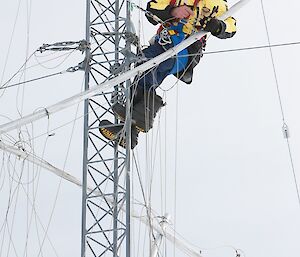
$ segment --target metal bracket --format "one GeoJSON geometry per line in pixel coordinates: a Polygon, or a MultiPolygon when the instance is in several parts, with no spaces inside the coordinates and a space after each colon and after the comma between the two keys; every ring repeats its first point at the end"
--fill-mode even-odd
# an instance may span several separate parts
{"type": "Polygon", "coordinates": [[[82,52],[83,52],[87,49],[90,48],[90,44],[85,40],[80,40],[82,41],[69,41],[59,42],[51,44],[44,44],[37,50],[41,53],[42,53],[46,51],[63,51],[78,50],[82,52]]]}
{"type": "Polygon", "coordinates": [[[70,67],[65,71],[70,72],[75,72],[79,70],[85,71],[86,69],[87,67],[88,69],[87,60],[86,58],[76,66],[70,67]]]}
{"type": "Polygon", "coordinates": [[[140,43],[139,45],[140,41],[139,38],[135,33],[131,32],[126,32],[124,35],[126,41],[131,44],[137,47],[139,47],[140,43]]]}
{"type": "Polygon", "coordinates": [[[288,139],[290,136],[289,128],[287,124],[285,122],[282,127],[283,134],[285,139],[288,139]]]}
{"type": "Polygon", "coordinates": [[[119,62],[116,62],[116,63],[110,66],[110,73],[114,75],[115,75],[121,72],[123,67],[124,67],[124,64],[121,65],[119,62]]]}

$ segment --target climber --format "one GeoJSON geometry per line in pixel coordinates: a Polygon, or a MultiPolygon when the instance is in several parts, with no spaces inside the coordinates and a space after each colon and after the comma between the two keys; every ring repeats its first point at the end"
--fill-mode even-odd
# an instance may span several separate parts
{"type": "MultiPolygon", "coordinates": [[[[229,17],[223,21],[217,18],[224,14],[228,9],[226,0],[152,0],[148,2],[146,16],[150,23],[154,25],[161,24],[154,39],[148,47],[142,51],[143,59],[146,61],[155,57],[181,42],[195,32],[202,30],[209,32],[214,36],[221,39],[232,38],[236,32],[236,22],[233,17],[229,17]]],[[[177,54],[176,58],[170,58],[161,63],[155,68],[145,72],[135,79],[137,86],[131,88],[133,98],[132,101],[132,117],[133,125],[140,131],[147,132],[152,128],[155,116],[159,110],[164,104],[162,98],[156,94],[155,90],[163,81],[169,75],[173,75],[182,81],[188,84],[192,83],[193,74],[193,70],[198,63],[203,55],[203,49],[206,44],[206,36],[205,36],[177,54]]],[[[118,115],[121,120],[125,120],[126,113],[125,106],[118,103],[113,106],[114,112],[118,115]]]]}

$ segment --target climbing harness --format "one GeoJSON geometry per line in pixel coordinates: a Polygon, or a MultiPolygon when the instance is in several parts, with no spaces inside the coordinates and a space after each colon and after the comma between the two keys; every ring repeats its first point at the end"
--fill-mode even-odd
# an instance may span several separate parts
{"type": "MultiPolygon", "coordinates": [[[[184,70],[188,62],[188,54],[189,54],[187,49],[184,49],[178,53],[175,59],[175,63],[172,69],[169,73],[170,74],[176,74],[181,71],[184,70]]],[[[181,42],[185,39],[185,35],[182,31],[182,30],[184,23],[182,22],[176,25],[172,25],[168,28],[169,30],[168,32],[171,40],[174,46],[178,45],[181,42]]]]}
{"type": "Polygon", "coordinates": [[[162,46],[169,45],[167,44],[172,44],[172,40],[168,30],[169,29],[166,28],[162,29],[159,33],[158,39],[158,43],[162,46]]]}

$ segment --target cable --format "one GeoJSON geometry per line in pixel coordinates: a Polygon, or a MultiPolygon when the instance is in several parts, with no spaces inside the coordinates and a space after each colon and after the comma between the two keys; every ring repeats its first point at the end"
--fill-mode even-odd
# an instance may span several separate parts
{"type": "MultiPolygon", "coordinates": [[[[17,205],[19,198],[20,184],[22,187],[22,183],[20,183],[24,169],[24,162],[22,165],[21,172],[19,178],[19,182],[17,182],[17,184],[16,188],[15,188],[12,193],[13,181],[11,181],[10,188],[10,193],[12,192],[9,197],[9,201],[5,219],[5,222],[9,236],[9,240],[7,250],[7,257],[11,255],[10,254],[11,245],[17,257],[17,253],[14,242],[12,238],[13,230],[15,222],[16,213],[17,205]],[[10,227],[9,228],[8,216],[11,205],[15,205],[14,206],[12,210],[12,218],[10,227]],[[14,196],[15,194],[15,200],[14,204],[12,203],[14,196]]],[[[7,163],[9,169],[9,165],[11,165],[13,169],[13,173],[16,173],[16,167],[15,169],[17,157],[16,159],[15,157],[15,161],[13,164],[10,159],[10,154],[7,163]]]]}
{"type": "MultiPolygon", "coordinates": [[[[280,106],[281,113],[283,124],[283,126],[287,126],[286,122],[285,121],[285,116],[283,106],[282,99],[280,91],[279,84],[277,76],[274,58],[273,54],[272,49],[270,46],[269,48],[272,64],[273,72],[276,84],[276,88],[278,97],[278,101],[280,106]]],[[[300,195],[299,188],[297,180],[295,168],[293,160],[293,157],[288,137],[286,137],[286,139],[288,150],[289,157],[290,159],[292,172],[298,200],[299,208],[300,206],[300,195]]],[[[269,46],[270,44],[270,38],[267,23],[263,0],[261,0],[261,6],[264,19],[265,26],[268,42],[269,46]]]]}
{"type": "Polygon", "coordinates": [[[6,86],[19,72],[24,71],[23,67],[26,66],[27,63],[31,58],[34,54],[36,52],[33,52],[25,61],[15,74],[7,81],[2,85],[1,84],[0,89],[4,88],[4,86],[6,86]]]}
{"type": "MultiPolygon", "coordinates": [[[[28,59],[29,55],[30,36],[30,27],[31,9],[31,4],[29,4],[28,0],[26,0],[26,45],[25,52],[26,60],[28,59]]],[[[23,112],[25,95],[25,91],[26,87],[24,86],[20,88],[18,88],[17,95],[18,96],[19,91],[19,89],[22,90],[21,103],[20,110],[18,107],[18,97],[16,99],[17,99],[16,105],[19,116],[21,117],[23,116],[23,112]]],[[[27,62],[25,62],[24,71],[23,69],[22,73],[20,77],[20,81],[21,80],[23,76],[25,81],[26,79],[27,71],[26,66],[27,68],[27,62]]]]}
{"type": "MultiPolygon", "coordinates": [[[[52,69],[54,67],[47,67],[42,64],[47,63],[65,56],[68,55],[66,59],[65,59],[58,65],[56,67],[60,65],[69,57],[70,53],[65,53],[58,56],[50,59],[49,60],[41,61],[41,62],[37,59],[40,58],[41,58],[41,56],[37,56],[36,53],[38,51],[36,51],[32,53],[26,60],[14,75],[0,87],[0,90],[6,85],[19,73],[24,71],[25,69],[25,68],[23,68],[28,62],[32,57],[33,56],[34,56],[37,62],[37,64],[27,67],[26,66],[26,70],[33,68],[37,66],[41,66],[44,68],[48,69],[52,69]]],[[[57,54],[55,53],[56,52],[52,53],[49,55],[57,54]]]]}
{"type": "MultiPolygon", "coordinates": [[[[56,256],[58,257],[57,251],[56,250],[47,232],[44,231],[46,231],[42,223],[41,219],[38,215],[36,211],[35,205],[34,204],[31,200],[23,184],[24,183],[18,183],[18,187],[19,189],[20,185],[23,190],[30,205],[33,209],[35,214],[35,217],[39,223],[41,227],[46,234],[47,239],[49,242],[56,256]]],[[[10,155],[8,155],[9,157],[9,162],[13,168],[14,172],[16,172],[16,168],[15,165],[12,164],[10,159],[10,155]]],[[[12,198],[14,193],[14,191],[12,195],[10,198],[12,198]]],[[[8,201],[11,202],[12,200],[8,201]]],[[[25,163],[25,161],[22,162],[25,163]]],[[[13,190],[16,191],[16,190],[17,189],[13,190]]],[[[17,159],[16,157],[15,160],[17,159]]],[[[11,205],[10,203],[9,206],[11,205]]],[[[8,211],[7,214],[8,216],[8,211]]],[[[20,177],[21,179],[21,176],[20,177]]]]}
{"type": "MultiPolygon", "coordinates": [[[[4,68],[2,72],[0,83],[1,84],[2,84],[4,77],[8,61],[8,59],[10,52],[11,47],[13,39],[13,37],[14,35],[17,22],[17,21],[19,14],[21,2],[21,0],[19,0],[18,3],[17,12],[15,18],[12,32],[11,37],[9,43],[9,45],[5,59],[4,68]]],[[[3,96],[3,92],[0,96],[1,97],[3,96]]]]}
{"type": "Polygon", "coordinates": [[[43,62],[40,62],[38,59],[37,55],[35,53],[34,56],[39,66],[40,65],[42,67],[46,69],[54,69],[62,65],[75,51],[74,49],[73,51],[72,51],[69,53],[67,53],[61,56],[67,55],[66,56],[61,62],[56,65],[52,67],[48,67],[44,65],[43,66],[43,62]]]}
{"type": "MultiPolygon", "coordinates": [[[[177,204],[177,166],[178,148],[178,119],[179,93],[179,88],[177,83],[176,92],[176,108],[175,112],[176,114],[175,133],[175,157],[174,155],[175,160],[174,179],[174,231],[176,230],[176,226],[177,220],[176,222],[177,204]]],[[[174,244],[174,257],[176,256],[176,252],[175,241],[174,244]]],[[[175,234],[174,232],[174,236],[175,238],[175,234]]]]}
{"type": "MultiPolygon", "coordinates": [[[[2,85],[0,86],[0,90],[19,85],[23,84],[22,83],[22,82],[7,86],[16,75],[18,75],[18,73],[23,72],[23,73],[27,70],[34,67],[39,66],[40,66],[46,69],[54,69],[62,65],[75,51],[76,50],[74,50],[69,53],[65,53],[63,54],[48,60],[40,62],[40,61],[37,59],[41,57],[36,55],[36,54],[38,51],[39,50],[35,50],[29,57],[27,57],[25,61],[19,69],[13,75],[13,76],[2,85]],[[53,67],[47,67],[43,65],[43,64],[59,58],[63,57],[66,56],[61,62],[53,67]],[[28,60],[29,61],[32,57],[33,56],[34,56],[38,64],[27,67],[28,60]]],[[[45,78],[53,76],[59,74],[59,73],[55,74],[51,74],[44,77],[38,78],[31,80],[23,82],[24,83],[26,83],[45,78]]],[[[70,68],[65,71],[76,71],[76,69],[74,70],[71,69],[73,68],[70,68]]],[[[63,73],[64,73],[64,71],[60,72],[63,73]]]]}
{"type": "MultiPolygon", "coordinates": [[[[35,179],[36,177],[36,183],[37,185],[35,189],[34,187],[34,183],[31,185],[33,185],[32,192],[33,190],[32,203],[32,207],[29,222],[29,228],[26,236],[26,240],[24,252],[23,256],[24,255],[25,257],[25,250],[27,247],[29,235],[29,231],[31,227],[33,220],[33,215],[36,226],[36,231],[38,239],[38,245],[41,249],[41,241],[39,232],[38,227],[37,219],[37,215],[35,211],[35,205],[38,191],[41,171],[42,167],[38,167],[37,171],[35,172],[36,174],[35,179]]],[[[49,134],[46,138],[42,152],[41,159],[44,159],[45,154],[46,150],[47,142],[48,144],[49,134]]],[[[27,201],[29,202],[30,201],[29,197],[27,197],[27,201]]],[[[49,119],[47,129],[48,131],[49,125],[49,119]]],[[[34,134],[33,131],[33,126],[32,129],[32,135],[34,134]]],[[[32,149],[33,154],[35,155],[34,153],[34,149],[32,149]]],[[[55,248],[53,246],[53,248],[55,252],[55,248]]]]}
{"type": "Polygon", "coordinates": [[[58,72],[51,74],[36,78],[30,80],[24,81],[10,85],[0,87],[0,91],[1,90],[13,87],[20,85],[21,85],[32,82],[47,78],[59,75],[61,75],[67,72],[66,70],[64,71],[58,72]]]}
{"type": "MultiPolygon", "coordinates": [[[[45,232],[45,234],[43,242],[43,244],[46,238],[48,239],[47,231],[49,226],[49,223],[46,230],[44,230],[45,232]]],[[[27,244],[26,242],[25,245],[24,254],[26,251],[27,244]]],[[[70,143],[69,142],[68,153],[70,148],[70,143]]],[[[40,251],[41,256],[43,256],[42,252],[40,251]]],[[[40,250],[42,246],[40,243],[40,250]]],[[[78,111],[78,107],[76,113],[76,115],[78,111]]],[[[71,131],[74,131],[74,127],[73,125],[73,130],[71,131]]],[[[22,142],[24,141],[20,138],[20,139],[22,142]]],[[[23,186],[23,183],[21,183],[22,186],[23,186]]],[[[27,232],[27,236],[28,238],[28,234],[27,232]]],[[[26,191],[25,187],[24,190],[26,191]]],[[[17,183],[19,184],[21,184],[19,183],[17,183]]],[[[31,220],[31,218],[29,219],[31,220]]],[[[31,221],[30,222],[31,225],[31,221]]],[[[27,242],[27,240],[25,241],[27,242]]],[[[73,136],[73,133],[72,134],[73,136]]],[[[32,215],[31,216],[32,218],[32,215]]],[[[56,255],[57,257],[57,254],[56,255]]]]}
{"type": "MultiPolygon", "coordinates": [[[[42,255],[42,250],[46,237],[48,231],[53,217],[55,208],[57,203],[58,197],[63,179],[64,178],[60,177],[57,190],[54,201],[52,209],[47,225],[45,232],[45,236],[44,236],[39,250],[38,257],[41,255],[42,255]]],[[[69,155],[71,144],[73,137],[75,129],[76,121],[76,119],[79,109],[80,102],[79,104],[78,102],[75,114],[75,118],[73,121],[73,125],[71,130],[71,134],[69,140],[66,154],[65,159],[63,165],[63,170],[65,170],[65,169],[69,155]]],[[[83,88],[84,82],[84,78],[81,85],[82,90],[83,88]]]]}
{"type": "MultiPolygon", "coordinates": [[[[269,48],[283,47],[286,46],[300,45],[300,41],[296,41],[296,42],[283,43],[270,45],[256,46],[240,48],[224,50],[210,51],[202,53],[205,55],[214,54],[222,53],[235,52],[242,51],[253,50],[269,48]]],[[[191,56],[193,55],[188,55],[191,56]]]]}

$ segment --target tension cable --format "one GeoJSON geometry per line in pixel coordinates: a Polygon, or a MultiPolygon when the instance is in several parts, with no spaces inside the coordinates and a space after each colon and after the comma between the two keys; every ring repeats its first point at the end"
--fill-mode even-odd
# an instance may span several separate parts
{"type": "MultiPolygon", "coordinates": [[[[287,144],[288,152],[290,160],[291,168],[293,175],[295,187],[296,190],[298,203],[298,204],[300,208],[300,190],[297,179],[293,156],[290,144],[290,139],[289,141],[290,135],[289,128],[285,120],[285,114],[284,112],[282,99],[278,80],[276,71],[274,58],[272,48],[269,48],[272,65],[274,76],[274,77],[276,84],[276,88],[278,97],[278,101],[280,106],[281,114],[283,123],[282,128],[283,134],[287,144]]],[[[261,0],[261,6],[264,19],[264,21],[268,42],[269,47],[271,44],[268,27],[267,24],[266,15],[264,7],[263,0],[261,0]]]]}
{"type": "MultiPolygon", "coordinates": [[[[59,42],[51,44],[44,44],[35,51],[30,57],[30,58],[37,52],[44,53],[42,52],[49,51],[71,51],[78,50],[82,52],[83,53],[86,49],[90,48],[90,44],[85,40],[82,40],[78,41],[69,41],[59,42]]],[[[1,86],[0,85],[0,90],[6,89],[9,88],[23,84],[28,83],[46,78],[47,78],[63,74],[67,72],[74,72],[80,70],[84,70],[85,68],[85,61],[81,62],[77,66],[71,67],[66,70],[62,71],[36,78],[21,82],[9,85],[8,85],[11,80],[16,76],[24,65],[28,62],[29,58],[28,58],[24,64],[21,67],[14,75],[12,75],[14,76],[1,86]]]]}
{"type": "Polygon", "coordinates": [[[81,64],[78,65],[73,67],[71,67],[66,70],[59,72],[51,74],[46,75],[41,77],[35,78],[25,81],[24,81],[17,83],[9,85],[5,85],[5,83],[1,88],[0,86],[0,90],[2,90],[13,87],[24,84],[32,82],[43,79],[56,76],[59,75],[61,75],[68,72],[75,72],[82,69],[81,64]]]}

